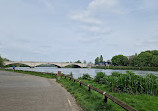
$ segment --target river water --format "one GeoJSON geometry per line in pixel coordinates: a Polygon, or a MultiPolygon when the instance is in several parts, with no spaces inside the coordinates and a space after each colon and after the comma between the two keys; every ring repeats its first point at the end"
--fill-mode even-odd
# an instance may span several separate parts
{"type": "MultiPolygon", "coordinates": [[[[56,73],[59,71],[60,71],[64,74],[70,74],[72,71],[74,78],[77,78],[82,76],[82,75],[87,73],[92,77],[94,77],[95,76],[97,72],[103,72],[107,75],[109,75],[113,72],[127,73],[126,72],[127,70],[120,70],[104,69],[98,69],[82,68],[65,68],[49,67],[37,67],[33,68],[25,67],[16,67],[16,70],[20,70],[33,71],[43,72],[56,73]]],[[[158,71],[146,71],[132,70],[128,70],[129,71],[133,71],[135,74],[140,75],[153,74],[157,76],[158,76],[158,71]]],[[[11,66],[10,69],[12,69],[11,66]]]]}

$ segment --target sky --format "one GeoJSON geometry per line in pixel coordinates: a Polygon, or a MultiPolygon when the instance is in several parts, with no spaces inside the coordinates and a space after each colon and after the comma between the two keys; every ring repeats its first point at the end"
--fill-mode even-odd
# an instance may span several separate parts
{"type": "Polygon", "coordinates": [[[158,50],[158,0],[0,0],[0,53],[2,57],[7,58],[13,61],[37,61],[60,62],[67,62],[79,60],[83,61],[84,59],[88,62],[94,62],[94,59],[102,54],[105,61],[110,59],[116,55],[122,54],[126,56],[133,55],[142,51],[149,50],[158,50]]]}

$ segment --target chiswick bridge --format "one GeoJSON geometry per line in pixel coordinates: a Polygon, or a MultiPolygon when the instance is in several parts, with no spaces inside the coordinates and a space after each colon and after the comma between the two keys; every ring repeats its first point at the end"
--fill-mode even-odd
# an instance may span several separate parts
{"type": "Polygon", "coordinates": [[[74,63],[60,62],[33,62],[29,61],[31,62],[27,61],[5,61],[4,63],[5,67],[6,65],[17,64],[22,64],[27,65],[32,68],[37,66],[46,64],[49,65],[47,64],[52,65],[53,65],[59,68],[65,67],[66,66],[71,65],[82,68],[85,67],[89,67],[89,64],[81,63],[74,63]]]}

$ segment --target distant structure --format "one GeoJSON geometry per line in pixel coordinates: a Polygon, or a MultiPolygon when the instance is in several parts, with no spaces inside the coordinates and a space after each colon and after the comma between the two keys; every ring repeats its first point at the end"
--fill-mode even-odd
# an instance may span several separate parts
{"type": "Polygon", "coordinates": [[[111,66],[112,65],[111,62],[100,62],[95,65],[97,66],[111,66]]]}

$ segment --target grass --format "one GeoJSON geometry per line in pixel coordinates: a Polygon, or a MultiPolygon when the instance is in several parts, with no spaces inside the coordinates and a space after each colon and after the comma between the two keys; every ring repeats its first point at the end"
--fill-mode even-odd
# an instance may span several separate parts
{"type": "Polygon", "coordinates": [[[93,81],[99,83],[99,84],[103,84],[108,86],[112,92],[124,92],[132,94],[148,94],[158,96],[158,77],[152,74],[147,74],[149,75],[142,77],[144,76],[136,75],[132,72],[131,71],[127,71],[126,74],[118,73],[119,72],[114,72],[110,75],[106,75],[106,74],[102,72],[96,73],[98,74],[94,77],[93,81]]]}
{"type": "Polygon", "coordinates": [[[90,91],[92,92],[87,92],[88,88],[82,85],[80,87],[79,84],[80,83],[74,82],[72,80],[61,78],[61,79],[57,81],[62,84],[76,99],[77,103],[80,104],[81,107],[86,111],[125,111],[125,110],[121,108],[121,107],[114,103],[110,100],[108,100],[108,103],[105,103],[103,99],[103,96],[100,94],[92,90],[90,91]]]}
{"type": "MultiPolygon", "coordinates": [[[[52,73],[53,74],[49,73],[44,73],[31,71],[15,70],[14,72],[27,74],[37,76],[48,78],[56,78],[56,75],[52,73]]],[[[0,69],[0,70],[5,71],[13,72],[13,70],[9,69],[0,69]]]]}
{"type": "Polygon", "coordinates": [[[95,83],[96,82],[85,80],[81,80],[83,81],[100,89],[107,92],[108,93],[113,96],[124,102],[133,107],[139,111],[158,111],[158,97],[156,96],[149,95],[145,94],[132,94],[120,92],[121,93],[111,92],[109,87],[107,85],[95,83]]]}

